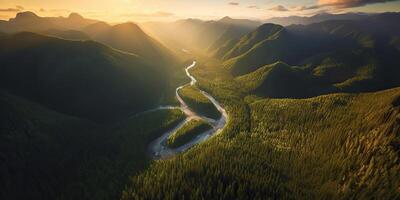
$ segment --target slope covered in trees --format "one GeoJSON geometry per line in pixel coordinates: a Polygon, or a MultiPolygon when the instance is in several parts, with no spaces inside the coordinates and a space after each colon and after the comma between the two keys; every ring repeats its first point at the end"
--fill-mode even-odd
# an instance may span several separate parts
{"type": "Polygon", "coordinates": [[[2,159],[0,166],[0,184],[2,188],[0,195],[0,199],[118,199],[124,186],[128,182],[128,177],[145,168],[150,162],[147,152],[147,144],[156,138],[162,133],[184,120],[184,114],[179,110],[167,110],[154,112],[129,118],[114,124],[95,123],[89,120],[68,115],[52,110],[37,103],[8,93],[2,90],[0,94],[0,147],[0,152],[2,159]]]}
{"type": "Polygon", "coordinates": [[[194,70],[200,86],[222,101],[230,116],[228,125],[221,134],[175,158],[154,163],[151,167],[139,175],[133,177],[131,185],[124,191],[122,199],[164,199],[184,198],[195,199],[263,199],[267,198],[290,199],[309,199],[322,198],[335,199],[362,198],[394,199],[399,198],[400,172],[399,158],[400,98],[399,88],[374,93],[356,94],[335,94],[306,99],[263,99],[247,95],[246,91],[240,89],[241,84],[223,70],[216,68],[218,63],[209,64],[200,62],[201,66],[194,70]]]}
{"type": "MultiPolygon", "coordinates": [[[[398,13],[385,13],[378,15],[374,15],[362,20],[344,20],[326,21],[305,26],[299,25],[284,27],[278,25],[268,24],[263,25],[253,32],[243,37],[229,50],[222,47],[225,51],[222,57],[225,66],[235,76],[243,76],[254,77],[270,65],[279,61],[283,62],[302,75],[295,75],[293,70],[281,71],[279,77],[285,77],[281,80],[276,79],[275,85],[283,85],[287,84],[296,85],[304,89],[296,92],[304,94],[285,95],[280,97],[305,97],[334,92],[357,92],[382,90],[400,85],[398,78],[400,71],[398,67],[400,63],[399,59],[400,53],[397,42],[400,32],[396,23],[400,18],[398,13]]],[[[265,91],[264,96],[270,96],[269,91],[265,91]]],[[[266,83],[263,85],[271,85],[266,83]]]]}
{"type": "MultiPolygon", "coordinates": [[[[400,78],[400,44],[399,13],[390,13],[360,17],[361,20],[333,20],[307,25],[284,26],[265,24],[257,28],[259,22],[226,18],[217,21],[185,20],[169,23],[148,23],[146,29],[174,47],[186,48],[195,45],[198,50],[207,51],[218,59],[199,58],[199,65],[190,72],[196,76],[197,85],[184,87],[178,93],[194,111],[212,118],[219,118],[220,114],[213,105],[196,87],[208,92],[220,102],[229,114],[227,124],[223,131],[173,158],[151,162],[147,145],[186,119],[180,109],[155,110],[143,112],[161,105],[176,103],[174,89],[185,82],[182,68],[176,67],[178,61],[170,51],[133,23],[110,25],[73,14],[66,18],[44,18],[28,12],[19,14],[15,19],[0,22],[0,41],[0,161],[0,199],[282,199],[400,199],[400,175],[400,78]],[[25,32],[12,34],[24,30],[39,32],[52,37],[25,32]]],[[[201,122],[194,122],[186,125],[169,139],[170,145],[180,146],[195,137],[198,131],[210,127],[201,122]]]]}
{"type": "Polygon", "coordinates": [[[172,148],[176,148],[181,146],[189,142],[195,138],[198,135],[204,132],[205,131],[210,130],[212,127],[209,123],[201,119],[193,119],[189,121],[184,125],[184,126],[174,133],[168,137],[168,141],[167,142],[169,147],[172,148]]]}
{"type": "Polygon", "coordinates": [[[2,38],[0,44],[0,55],[2,62],[0,77],[0,87],[12,93],[32,100],[64,113],[96,120],[116,119],[154,107],[160,100],[169,81],[169,66],[155,66],[134,55],[119,52],[95,42],[68,41],[29,33],[20,33],[2,38]]]}
{"type": "Polygon", "coordinates": [[[181,97],[190,108],[195,112],[203,116],[214,119],[218,119],[221,115],[221,114],[210,100],[205,96],[198,90],[193,86],[187,86],[178,91],[178,92],[181,97]]]}

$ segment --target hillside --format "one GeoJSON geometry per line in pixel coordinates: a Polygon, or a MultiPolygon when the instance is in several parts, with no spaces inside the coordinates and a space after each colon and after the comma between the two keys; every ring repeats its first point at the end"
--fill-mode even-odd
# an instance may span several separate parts
{"type": "Polygon", "coordinates": [[[264,24],[256,29],[256,30],[242,37],[234,47],[227,52],[226,53],[223,57],[224,61],[225,60],[241,55],[248,51],[254,46],[259,43],[265,40],[267,40],[271,37],[276,37],[275,35],[279,34],[283,29],[283,27],[278,25],[270,24],[264,24]]]}
{"type": "MultiPolygon", "coordinates": [[[[281,61],[291,66],[298,66],[303,74],[300,80],[289,75],[284,77],[292,77],[290,81],[276,80],[275,85],[283,85],[291,83],[299,86],[299,92],[304,92],[304,95],[285,96],[281,97],[296,97],[303,96],[307,97],[336,91],[347,92],[374,91],[399,86],[400,83],[396,77],[400,76],[400,70],[395,66],[399,66],[400,62],[397,58],[400,54],[397,42],[400,32],[396,25],[400,15],[395,13],[387,13],[372,16],[365,20],[337,20],[318,23],[305,26],[301,25],[284,27],[278,25],[268,24],[263,25],[253,32],[243,37],[230,49],[225,51],[223,58],[225,67],[235,76],[242,76],[256,71],[266,65],[281,61]],[[313,90],[312,92],[306,90],[313,90]]],[[[265,96],[270,96],[266,90],[265,96]]]]}
{"type": "Polygon", "coordinates": [[[172,52],[157,41],[146,34],[140,27],[133,23],[128,23],[118,24],[114,26],[109,26],[103,23],[99,23],[88,26],[83,30],[94,40],[103,43],[112,47],[116,49],[135,54],[156,64],[169,64],[176,65],[177,61],[175,57],[172,52]]]}
{"type": "Polygon", "coordinates": [[[322,81],[317,77],[307,73],[307,70],[297,67],[290,66],[282,62],[278,62],[273,64],[265,66],[249,74],[236,78],[244,86],[244,90],[250,93],[261,97],[280,98],[302,98],[321,95],[322,94],[330,93],[339,91],[339,89],[322,81]]]}
{"type": "Polygon", "coordinates": [[[240,27],[232,25],[226,29],[226,30],[212,45],[209,49],[214,56],[221,58],[224,56],[223,53],[228,50],[232,48],[233,48],[233,44],[237,43],[240,38],[245,35],[252,31],[254,27],[247,29],[240,27]]]}
{"type": "Polygon", "coordinates": [[[18,13],[8,21],[0,20],[0,188],[0,200],[88,200],[203,199],[207,200],[286,199],[300,200],[327,199],[367,199],[400,200],[400,12],[372,13],[400,7],[400,1],[324,0],[296,2],[226,1],[142,1],[125,0],[121,1],[107,1],[45,2],[42,7],[38,2],[25,2],[23,6],[0,3],[0,19],[18,13]],[[47,17],[69,12],[74,8],[85,14],[111,20],[107,22],[85,18],[75,12],[66,17],[47,17]],[[261,19],[267,16],[289,16],[272,18],[264,24],[254,20],[225,17],[214,20],[220,14],[261,19]],[[127,20],[159,20],[162,22],[135,22],[113,23],[127,20]],[[32,12],[18,12],[33,9],[44,16],[39,16],[32,12]],[[202,17],[202,19],[183,18],[186,16],[202,17]],[[371,13],[350,13],[365,10],[371,13]],[[303,17],[290,16],[297,13],[303,17]]]}
{"type": "Polygon", "coordinates": [[[174,126],[184,119],[181,111],[177,110],[159,111],[127,119],[117,125],[110,125],[98,124],[88,120],[60,113],[28,100],[0,91],[0,147],[0,152],[3,161],[0,165],[0,184],[2,188],[0,195],[0,199],[105,199],[118,199],[124,186],[129,181],[127,177],[146,167],[150,161],[146,154],[147,144],[164,131],[174,126]]]}
{"type": "Polygon", "coordinates": [[[134,55],[119,52],[92,41],[70,41],[38,35],[31,33],[21,33],[1,38],[0,47],[0,58],[2,62],[0,77],[0,88],[7,90],[11,93],[40,103],[55,110],[72,115],[96,120],[113,120],[154,107],[160,100],[169,83],[168,66],[154,66],[146,63],[146,61],[134,55]]]}
{"type": "Polygon", "coordinates": [[[3,63],[0,67],[0,136],[0,153],[4,161],[0,165],[0,184],[4,188],[0,192],[0,199],[117,199],[130,176],[145,168],[150,162],[147,152],[147,144],[185,119],[181,110],[163,110],[136,115],[138,113],[158,106],[162,98],[170,92],[173,72],[171,66],[154,66],[136,55],[121,52],[93,41],[72,41],[26,32],[0,36],[0,59],[3,63]]]}
{"type": "Polygon", "coordinates": [[[205,117],[217,120],[221,117],[221,114],[210,100],[195,87],[193,86],[185,86],[185,87],[179,90],[178,93],[179,95],[191,109],[192,110],[198,114],[205,117]]]}
{"type": "MultiPolygon", "coordinates": [[[[194,72],[199,81],[200,87],[214,95],[223,103],[230,116],[228,125],[219,135],[181,155],[174,158],[153,163],[151,167],[142,173],[133,177],[131,185],[125,189],[121,199],[146,198],[150,199],[169,198],[240,199],[263,199],[267,198],[284,199],[362,199],[366,198],[389,199],[399,199],[400,174],[399,157],[399,125],[400,109],[399,104],[400,92],[399,88],[374,93],[356,94],[334,94],[306,99],[267,99],[253,98],[240,90],[241,84],[215,66],[219,64],[204,62],[194,72]]],[[[285,64],[279,64],[284,68],[285,64]]]]}

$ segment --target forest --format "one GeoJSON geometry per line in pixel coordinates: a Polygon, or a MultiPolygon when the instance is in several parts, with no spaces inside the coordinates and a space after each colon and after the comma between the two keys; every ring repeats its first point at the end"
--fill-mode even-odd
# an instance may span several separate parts
{"type": "MultiPolygon", "coordinates": [[[[42,199],[46,200],[93,199],[105,200],[114,199],[305,199],[400,199],[400,25],[400,13],[396,12],[356,13],[351,12],[315,14],[308,16],[273,17],[268,20],[257,20],[248,15],[246,19],[226,17],[197,19],[190,17],[174,20],[133,22],[129,20],[105,21],[87,18],[77,13],[54,17],[49,9],[31,10],[18,6],[2,9],[6,4],[0,3],[0,199],[42,199]],[[16,14],[8,19],[1,20],[10,13],[16,14]]],[[[354,9],[372,4],[368,1],[323,5],[317,5],[300,7],[278,6],[265,10],[290,13],[337,6],[344,11],[346,5],[354,9]]],[[[228,7],[262,10],[248,4],[230,2],[228,7]]],[[[126,14],[120,13],[116,16],[151,17],[149,13],[126,14]]],[[[126,7],[112,7],[119,2],[115,1],[105,9],[111,13],[126,7]]],[[[174,18],[180,15],[159,11],[155,15],[174,18]]],[[[393,4],[400,6],[397,1],[374,1],[373,4],[393,4]]],[[[98,6],[105,4],[106,0],[92,4],[98,6]]],[[[128,5],[134,1],[123,1],[128,5]]]]}

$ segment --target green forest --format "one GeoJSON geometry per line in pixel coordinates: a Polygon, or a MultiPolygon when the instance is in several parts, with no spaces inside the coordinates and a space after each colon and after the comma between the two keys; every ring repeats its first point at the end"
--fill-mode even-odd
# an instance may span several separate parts
{"type": "MultiPolygon", "coordinates": [[[[37,199],[50,200],[94,199],[98,200],[175,199],[376,199],[390,200],[400,199],[400,27],[400,12],[368,13],[330,13],[302,16],[275,17],[268,20],[221,18],[211,20],[187,18],[170,21],[110,22],[87,18],[75,13],[64,16],[39,15],[20,6],[6,9],[0,8],[0,14],[16,12],[15,17],[5,20],[0,16],[0,199],[13,200],[37,199]]],[[[331,4],[291,8],[277,7],[266,9],[272,12],[298,12],[335,6],[331,4]]],[[[255,6],[230,1],[229,6],[256,10],[255,6]]],[[[370,5],[372,1],[349,3],[352,8],[370,5]]],[[[165,17],[180,17],[171,13],[159,11],[155,15],[165,17]]],[[[137,13],[133,16],[148,18],[154,15],[147,13],[137,13]]],[[[338,7],[345,10],[343,1],[338,7]]],[[[133,14],[119,14],[128,18],[133,14]]],[[[386,1],[373,1],[378,4],[386,1]]]]}

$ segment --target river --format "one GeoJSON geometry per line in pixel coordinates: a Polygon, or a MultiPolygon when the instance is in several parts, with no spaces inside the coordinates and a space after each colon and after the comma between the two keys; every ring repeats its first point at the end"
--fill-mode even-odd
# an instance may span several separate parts
{"type": "Polygon", "coordinates": [[[190,108],[180,96],[179,94],[179,90],[188,85],[195,85],[197,81],[190,73],[190,70],[196,66],[196,61],[192,61],[194,62],[185,69],[187,76],[191,79],[190,83],[180,86],[175,90],[176,97],[180,103],[180,107],[164,106],[152,110],[152,111],[164,109],[174,109],[178,108],[182,110],[186,116],[185,120],[172,129],[166,132],[161,136],[152,142],[151,142],[149,146],[149,150],[152,155],[154,159],[163,159],[171,157],[177,154],[185,151],[197,144],[198,144],[208,139],[212,136],[222,131],[226,124],[228,120],[228,116],[226,111],[215,98],[206,92],[201,90],[199,91],[211,101],[221,114],[220,119],[216,120],[204,117],[192,111],[190,108]],[[191,141],[187,143],[180,147],[174,149],[167,147],[167,143],[168,137],[178,130],[188,122],[193,119],[202,119],[208,121],[213,127],[212,129],[202,133],[198,135],[191,141]]]}

